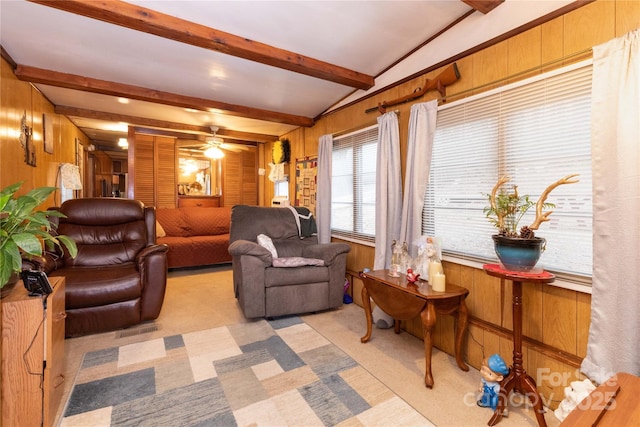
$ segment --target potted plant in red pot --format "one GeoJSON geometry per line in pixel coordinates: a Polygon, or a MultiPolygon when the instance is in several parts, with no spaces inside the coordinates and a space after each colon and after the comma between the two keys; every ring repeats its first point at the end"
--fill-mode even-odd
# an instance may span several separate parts
{"type": "Polygon", "coordinates": [[[543,222],[549,221],[548,217],[553,211],[542,212],[546,209],[555,208],[555,204],[546,202],[547,197],[552,190],[561,185],[580,182],[573,179],[578,174],[572,174],[558,180],[546,188],[536,203],[532,201],[529,195],[519,195],[517,185],[512,185],[510,192],[500,188],[511,179],[507,176],[501,176],[490,194],[486,194],[490,205],[484,208],[485,215],[499,232],[492,236],[497,256],[506,269],[516,271],[531,271],[535,266],[546,246],[545,238],[535,236],[535,232],[543,222]],[[520,221],[532,206],[536,206],[536,216],[534,221],[531,225],[519,227],[520,221]]]}

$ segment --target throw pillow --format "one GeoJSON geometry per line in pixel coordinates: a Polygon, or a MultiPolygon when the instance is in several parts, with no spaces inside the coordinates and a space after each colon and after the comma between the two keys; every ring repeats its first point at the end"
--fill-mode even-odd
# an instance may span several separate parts
{"type": "Polygon", "coordinates": [[[161,224],[156,220],[156,237],[158,238],[167,236],[166,235],[166,233],[161,224]]]}
{"type": "Polygon", "coordinates": [[[261,246],[270,251],[274,259],[277,259],[278,257],[277,251],[273,243],[271,238],[268,236],[263,234],[259,234],[257,237],[257,243],[261,246]]]}

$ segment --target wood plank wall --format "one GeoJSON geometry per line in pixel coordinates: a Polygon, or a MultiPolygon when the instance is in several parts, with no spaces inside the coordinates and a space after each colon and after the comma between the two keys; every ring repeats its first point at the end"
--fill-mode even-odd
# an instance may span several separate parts
{"type": "MultiPolygon", "coordinates": [[[[86,148],[90,140],[65,117],[54,113],[54,106],[31,84],[20,81],[15,77],[9,64],[3,58],[1,61],[0,90],[0,189],[19,181],[24,181],[20,194],[24,194],[32,188],[44,186],[55,186],[59,163],[75,163],[76,139],[86,148]],[[19,142],[21,119],[25,112],[28,124],[33,130],[33,139],[36,155],[36,167],[27,165],[24,160],[24,151],[19,142]],[[53,154],[44,152],[43,133],[43,113],[52,119],[53,127],[53,154]]],[[[43,208],[60,205],[60,193],[57,192],[44,203],[43,208]]]]}
{"type": "MultiPolygon", "coordinates": [[[[449,95],[478,87],[583,51],[640,27],[640,1],[599,0],[457,61],[462,79],[446,88],[449,95]]],[[[580,376],[578,369],[581,359],[585,357],[590,316],[591,295],[551,286],[524,284],[524,361],[527,372],[535,378],[546,403],[555,409],[564,396],[563,388],[580,376]]],[[[470,288],[468,304],[472,320],[465,341],[465,358],[473,367],[479,368],[483,357],[498,352],[507,360],[511,359],[513,349],[510,335],[512,326],[511,285],[497,278],[488,276],[480,269],[446,262],[444,266],[448,282],[470,288]]],[[[385,100],[394,99],[412,92],[423,84],[425,78],[432,78],[442,70],[436,70],[365,100],[323,117],[311,128],[298,129],[284,136],[290,140],[292,147],[292,162],[289,176],[295,176],[295,158],[316,155],[319,136],[330,133],[335,135],[375,124],[377,113],[367,114],[363,111],[385,100]]],[[[454,319],[449,316],[439,316],[436,327],[435,346],[453,355],[453,337],[454,319]]],[[[352,250],[348,258],[348,270],[353,274],[373,264],[374,248],[352,244],[352,250]]],[[[399,113],[402,165],[403,172],[405,167],[406,146],[410,108],[412,103],[396,106],[399,113]]],[[[419,337],[423,336],[419,318],[404,324],[404,329],[419,337]]],[[[360,291],[363,285],[357,277],[351,276],[355,303],[361,304],[360,291]]],[[[268,205],[273,194],[272,185],[267,182],[263,205],[268,205]]],[[[503,84],[554,68],[549,68],[506,80],[503,84]]],[[[570,60],[559,62],[556,67],[589,57],[591,53],[570,60]]],[[[417,103],[436,98],[438,92],[431,92],[417,103]]],[[[295,194],[295,183],[291,179],[290,195],[295,194]]],[[[465,94],[470,95],[496,86],[494,85],[465,94]]],[[[267,150],[265,168],[270,158],[267,150]]]]}

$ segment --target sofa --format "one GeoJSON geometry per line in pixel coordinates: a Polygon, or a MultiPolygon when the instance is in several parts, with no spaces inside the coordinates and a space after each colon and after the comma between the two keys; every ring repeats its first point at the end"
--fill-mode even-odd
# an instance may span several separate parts
{"type": "Polygon", "coordinates": [[[231,207],[182,207],[178,208],[158,208],[156,213],[157,223],[157,243],[167,245],[169,249],[167,255],[169,268],[191,267],[225,263],[231,263],[231,256],[228,251],[231,215],[231,207]]]}
{"type": "Polygon", "coordinates": [[[232,256],[233,279],[235,295],[246,318],[272,317],[320,311],[340,307],[343,302],[347,255],[351,247],[344,243],[318,244],[316,235],[308,235],[302,230],[309,230],[314,227],[305,227],[309,222],[294,209],[237,205],[232,208],[229,252],[232,256]]]}
{"type": "Polygon", "coordinates": [[[77,257],[71,258],[67,252],[45,252],[42,269],[50,276],[64,276],[66,280],[65,293],[65,336],[71,337],[126,328],[158,317],[164,301],[167,278],[166,246],[155,244],[155,208],[145,206],[139,201],[115,198],[86,198],[65,201],[58,209],[65,217],[50,217],[52,223],[57,229],[58,234],[65,235],[74,240],[78,248],[77,257]]]}

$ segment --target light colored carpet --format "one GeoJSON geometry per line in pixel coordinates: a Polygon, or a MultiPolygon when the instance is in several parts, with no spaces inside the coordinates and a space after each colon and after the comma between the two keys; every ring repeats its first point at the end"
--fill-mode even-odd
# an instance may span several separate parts
{"type": "MultiPolygon", "coordinates": [[[[432,390],[424,387],[424,349],[422,341],[406,333],[396,335],[392,329],[374,329],[371,340],[363,345],[359,338],[366,333],[364,311],[353,303],[336,310],[300,316],[306,325],[337,347],[351,359],[403,401],[400,405],[407,405],[438,426],[486,426],[492,412],[475,404],[480,375],[473,367],[467,372],[460,371],[453,357],[434,349],[432,363],[435,384],[432,390]]],[[[84,354],[178,335],[182,336],[206,330],[227,327],[250,331],[257,322],[244,318],[233,296],[231,266],[216,267],[170,272],[166,298],[160,317],[154,322],[126,330],[70,339],[66,340],[65,377],[69,379],[65,384],[63,403],[58,411],[58,423],[62,421],[63,410],[69,399],[72,386],[80,370],[84,354]]],[[[509,416],[501,420],[499,426],[537,426],[533,411],[517,396],[512,399],[509,416]]],[[[257,406],[247,405],[246,418],[241,418],[240,425],[307,425],[310,423],[271,418],[257,406]]],[[[251,390],[233,392],[234,405],[239,405],[251,394],[251,390]]],[[[374,418],[363,418],[349,425],[379,425],[374,418]]],[[[546,415],[547,424],[552,427],[560,423],[549,410],[546,415]]],[[[99,421],[95,420],[78,425],[98,425],[99,421]]],[[[396,425],[402,423],[400,419],[385,425],[396,425]]],[[[282,396],[285,402],[289,397],[285,392],[282,396]]]]}

